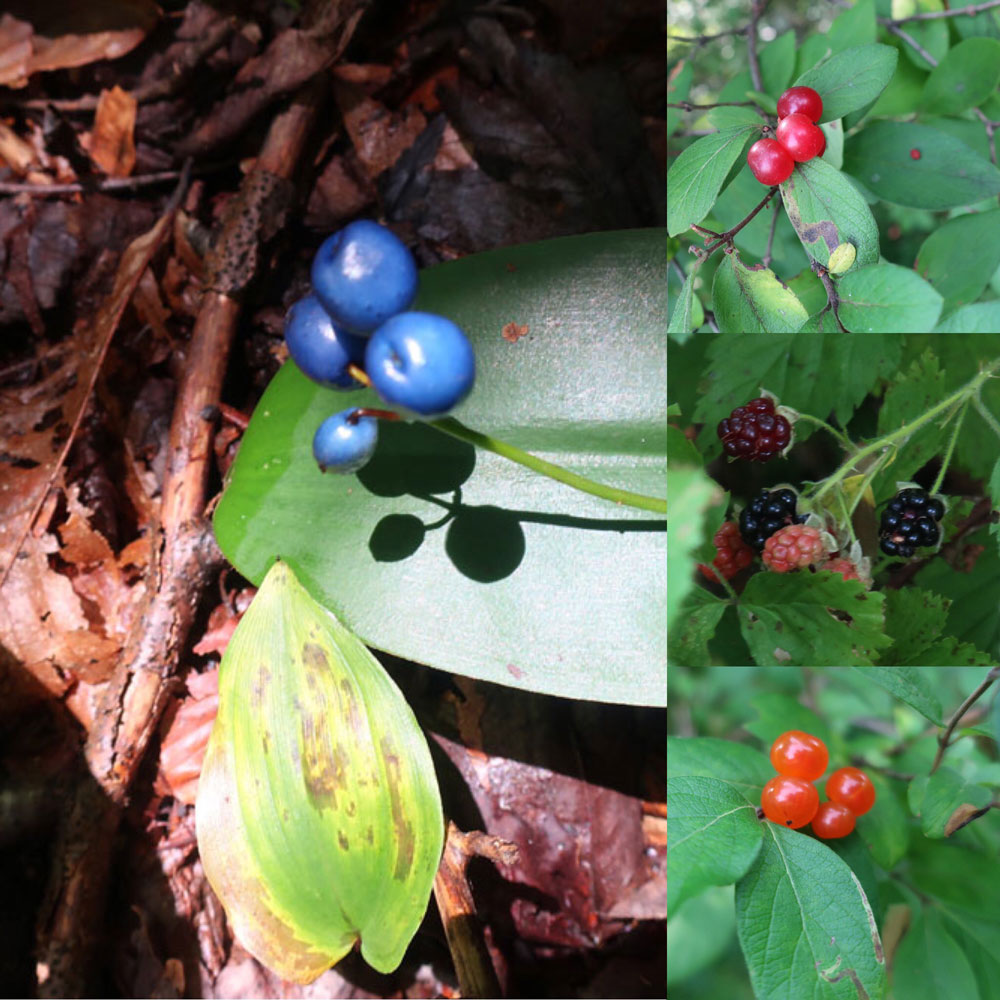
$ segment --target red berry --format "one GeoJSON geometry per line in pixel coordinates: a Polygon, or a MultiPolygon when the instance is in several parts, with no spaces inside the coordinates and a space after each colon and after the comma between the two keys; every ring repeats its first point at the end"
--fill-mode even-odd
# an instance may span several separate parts
{"type": "Polygon", "coordinates": [[[825,149],[826,142],[824,132],[804,114],[791,114],[779,121],[776,132],[777,141],[787,150],[792,159],[798,162],[805,162],[822,153],[825,149]]]}
{"type": "Polygon", "coordinates": [[[716,571],[728,580],[752,562],[754,553],[741,537],[739,526],[734,522],[726,521],[715,534],[713,539],[717,552],[712,564],[715,570],[704,564],[699,564],[699,568],[709,581],[718,582],[716,571]]]}
{"type": "Polygon", "coordinates": [[[825,570],[838,573],[842,576],[844,580],[860,580],[857,566],[847,558],[841,557],[821,563],[817,568],[821,570],[825,570]]]}
{"type": "Polygon", "coordinates": [[[812,88],[804,86],[798,86],[787,89],[780,97],[777,104],[777,110],[779,121],[794,113],[803,114],[813,122],[818,122],[822,115],[823,109],[823,103],[819,94],[812,88]]]}
{"type": "Polygon", "coordinates": [[[781,573],[806,567],[821,560],[825,553],[825,547],[819,530],[809,526],[792,524],[778,530],[766,540],[762,557],[765,564],[774,571],[781,573]]]}
{"type": "Polygon", "coordinates": [[[919,160],[921,157],[921,152],[917,149],[910,149],[910,155],[913,160],[919,160]]]}
{"type": "Polygon", "coordinates": [[[754,176],[760,183],[771,186],[782,183],[788,179],[794,167],[794,161],[785,148],[776,139],[764,138],[754,143],[748,152],[747,161],[754,176]]]}
{"type": "Polygon", "coordinates": [[[761,397],[733,410],[729,417],[720,421],[716,431],[723,443],[726,454],[732,457],[743,457],[753,461],[767,461],[786,448],[791,438],[791,426],[785,417],[775,413],[773,400],[767,397],[761,397]]]}
{"type": "Polygon", "coordinates": [[[847,808],[856,816],[864,815],[872,808],[876,797],[875,788],[865,772],[855,767],[843,767],[834,772],[826,782],[826,794],[829,799],[847,808]]]}
{"type": "Polygon", "coordinates": [[[824,839],[833,839],[845,837],[854,830],[856,818],[854,813],[845,806],[835,802],[823,802],[818,807],[812,820],[812,829],[817,836],[824,839]]]}
{"type": "Polygon", "coordinates": [[[779,776],[770,780],[763,788],[761,798],[761,806],[767,819],[774,823],[795,829],[805,826],[812,820],[819,806],[819,796],[815,787],[809,782],[798,778],[779,776]]]}
{"type": "Polygon", "coordinates": [[[770,752],[770,761],[779,775],[811,781],[818,779],[825,771],[829,760],[827,748],[822,740],[810,734],[797,730],[783,732],[772,745],[770,752]]]}

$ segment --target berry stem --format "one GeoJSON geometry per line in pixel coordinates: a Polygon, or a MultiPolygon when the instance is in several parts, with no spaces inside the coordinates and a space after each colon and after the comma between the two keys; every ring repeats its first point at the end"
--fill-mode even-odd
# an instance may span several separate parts
{"type": "Polygon", "coordinates": [[[975,407],[989,427],[994,431],[998,438],[1000,438],[1000,424],[988,409],[983,402],[980,395],[981,389],[979,389],[972,398],[972,402],[975,407]]]}
{"type": "Polygon", "coordinates": [[[962,406],[954,423],[953,429],[940,468],[930,492],[932,495],[938,493],[948,469],[961,427],[968,409],[969,402],[968,398],[962,406]]]}
{"type": "Polygon", "coordinates": [[[856,450],[854,445],[847,436],[826,422],[809,414],[800,413],[797,419],[812,423],[824,429],[838,440],[848,453],[852,453],[856,450]]]}
{"type": "Polygon", "coordinates": [[[481,433],[469,428],[453,417],[444,417],[428,422],[440,431],[484,449],[586,493],[614,502],[657,513],[667,514],[667,500],[608,486],[597,482],[540,458],[501,440],[481,433]]]}
{"type": "Polygon", "coordinates": [[[355,363],[349,363],[346,369],[348,374],[367,387],[371,387],[371,380],[367,373],[355,363]]]}

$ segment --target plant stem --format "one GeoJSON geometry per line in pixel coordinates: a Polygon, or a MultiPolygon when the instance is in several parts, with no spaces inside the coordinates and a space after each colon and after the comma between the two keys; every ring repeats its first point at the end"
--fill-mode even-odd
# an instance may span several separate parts
{"type": "Polygon", "coordinates": [[[812,499],[818,499],[836,486],[849,475],[859,462],[868,456],[907,438],[924,425],[946,411],[976,397],[982,385],[1000,365],[999,359],[978,373],[970,382],[916,418],[889,434],[881,437],[858,450],[835,472],[828,478],[820,489],[813,495],[812,499]]]}
{"type": "Polygon", "coordinates": [[[813,423],[822,428],[835,437],[849,453],[854,451],[854,445],[846,436],[831,425],[824,421],[809,414],[800,413],[798,419],[813,423]]]}
{"type": "Polygon", "coordinates": [[[956,421],[937,476],[933,485],[930,491],[932,495],[938,492],[945,476],[951,459],[964,418],[968,409],[968,399],[962,406],[956,421]]]}
{"type": "Polygon", "coordinates": [[[949,721],[945,729],[938,737],[938,750],[929,772],[931,774],[935,773],[949,744],[951,735],[961,719],[971,707],[987,690],[1000,675],[1000,668],[993,667],[973,693],[970,694],[956,711],[949,721]]]}
{"type": "Polygon", "coordinates": [[[503,441],[473,430],[451,416],[429,421],[430,425],[445,433],[508,459],[581,491],[620,504],[624,504],[641,509],[663,514],[667,513],[667,500],[649,496],[601,484],[538,457],[503,441]]]}

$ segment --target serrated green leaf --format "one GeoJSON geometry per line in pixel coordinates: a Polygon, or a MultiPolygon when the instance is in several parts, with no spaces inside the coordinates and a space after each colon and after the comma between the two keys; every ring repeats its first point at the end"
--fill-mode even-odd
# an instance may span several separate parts
{"type": "Polygon", "coordinates": [[[787,666],[840,666],[872,663],[878,652],[892,641],[883,632],[883,594],[867,591],[859,581],[845,581],[836,574],[758,573],[751,578],[742,594],[738,610],[742,632],[757,664],[787,666]]]}
{"type": "Polygon", "coordinates": [[[762,841],[761,822],[757,819],[756,808],[725,781],[697,776],[685,776],[668,779],[667,796],[670,812],[668,831],[668,911],[710,886],[731,884],[744,875],[758,854],[762,841]]]}
{"type": "MultiPolygon", "coordinates": [[[[693,420],[706,424],[697,443],[709,457],[722,450],[716,431],[717,424],[737,406],[757,396],[761,387],[777,396],[782,404],[824,419],[834,410],[841,424],[846,424],[855,409],[882,378],[895,372],[900,356],[901,338],[893,336],[847,337],[841,335],[826,334],[819,336],[776,335],[766,338],[753,338],[737,335],[720,335],[709,339],[708,363],[702,376],[707,388],[697,398],[693,420]]],[[[796,436],[810,433],[808,428],[796,428],[796,436]]]]}
{"type": "Polygon", "coordinates": [[[827,845],[802,833],[770,823],[763,824],[764,843],[756,862],[736,886],[737,929],[756,997],[825,1000],[833,996],[858,996],[862,988],[871,999],[885,995],[885,964],[875,918],[860,884],[850,869],[827,845]]]}
{"type": "Polygon", "coordinates": [[[422,732],[401,693],[365,646],[301,587],[287,563],[275,562],[230,640],[220,668],[219,708],[202,768],[196,810],[199,851],[208,880],[224,906],[237,938],[254,956],[285,979],[307,984],[344,956],[360,939],[362,956],[384,974],[396,969],[424,914],[443,845],[443,817],[433,764],[422,732]]]}

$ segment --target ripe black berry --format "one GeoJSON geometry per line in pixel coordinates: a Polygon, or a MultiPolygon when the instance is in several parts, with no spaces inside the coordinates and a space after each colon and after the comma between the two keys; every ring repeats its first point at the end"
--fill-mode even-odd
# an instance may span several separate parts
{"type": "Polygon", "coordinates": [[[807,520],[806,515],[796,515],[797,496],[793,490],[785,488],[780,490],[772,491],[763,490],[753,498],[746,508],[741,512],[739,520],[740,533],[744,541],[757,552],[763,551],[767,539],[781,528],[793,523],[802,524],[807,520]]]}
{"type": "Polygon", "coordinates": [[[907,488],[899,492],[887,505],[881,517],[879,529],[881,550],[888,555],[909,558],[913,556],[917,548],[936,546],[940,537],[940,530],[937,521],[944,515],[944,505],[940,500],[928,496],[925,490],[914,488],[907,488]]]}
{"type": "Polygon", "coordinates": [[[734,409],[730,415],[719,423],[717,433],[723,444],[726,454],[732,457],[742,457],[752,461],[767,461],[786,448],[791,438],[791,426],[785,417],[775,413],[773,400],[767,397],[760,397],[734,409]]]}

